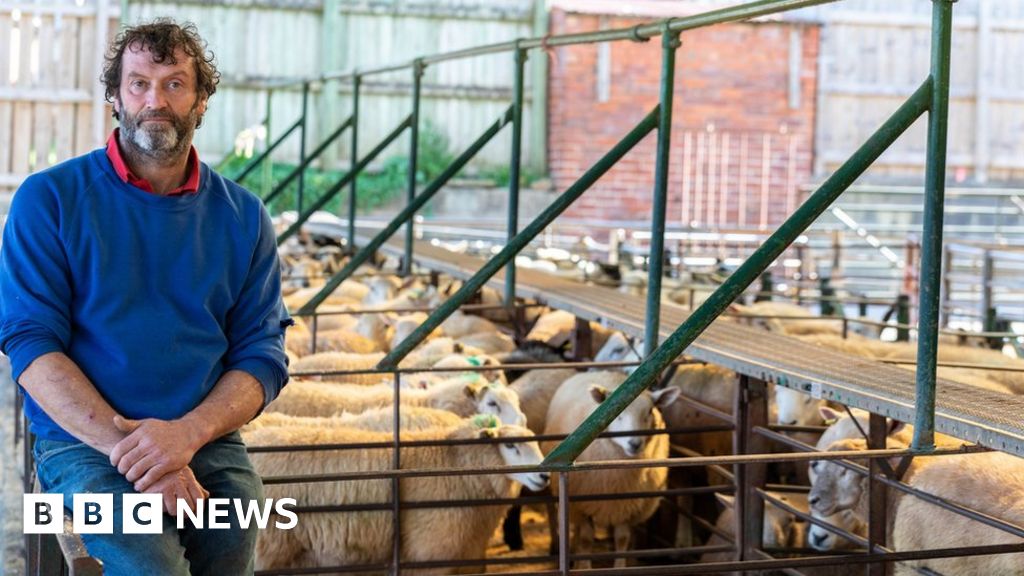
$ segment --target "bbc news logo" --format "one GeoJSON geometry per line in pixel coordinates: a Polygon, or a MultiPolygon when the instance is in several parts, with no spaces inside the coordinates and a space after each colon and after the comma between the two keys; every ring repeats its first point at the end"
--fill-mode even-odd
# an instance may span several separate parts
{"type": "MultiPolygon", "coordinates": [[[[253,522],[262,531],[268,527],[272,515],[276,513],[281,519],[275,520],[274,527],[288,531],[297,525],[297,514],[287,506],[296,506],[295,498],[265,499],[261,506],[254,500],[212,498],[207,500],[199,499],[195,511],[191,510],[184,499],[178,499],[176,507],[176,528],[182,530],[187,522],[197,529],[230,529],[232,512],[240,527],[247,530],[253,522]]],[[[114,530],[114,494],[73,494],[72,531],[78,534],[112,534],[114,530]]],[[[122,534],[158,534],[163,532],[163,497],[158,494],[122,494],[122,534]]],[[[28,534],[59,534],[64,532],[64,497],[60,494],[25,494],[23,502],[23,533],[28,534]]]]}

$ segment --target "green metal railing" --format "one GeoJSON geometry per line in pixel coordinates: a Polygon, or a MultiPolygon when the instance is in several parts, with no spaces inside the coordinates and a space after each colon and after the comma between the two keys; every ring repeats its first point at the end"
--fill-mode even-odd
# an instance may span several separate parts
{"type": "MultiPolygon", "coordinates": [[[[403,225],[407,225],[402,272],[410,271],[413,247],[411,221],[417,210],[488,140],[507,123],[513,123],[508,243],[422,324],[379,363],[379,368],[389,370],[505,266],[506,270],[505,301],[511,305],[515,292],[514,256],[649,133],[658,128],[658,140],[647,309],[645,362],[571,435],[544,460],[552,469],[570,470],[575,459],[613,419],[654,381],[775,259],[925,112],[929,112],[926,220],[922,250],[920,331],[916,385],[917,405],[914,450],[933,450],[936,349],[938,311],[942,202],[944,190],[946,129],[949,93],[949,62],[952,0],[933,0],[932,72],[910,98],[756,250],[754,254],[657,348],[661,271],[675,59],[681,32],[834,2],[838,0],[763,0],[720,10],[616,30],[512,41],[420,58],[406,64],[323,76],[319,79],[354,79],[358,95],[359,77],[413,68],[413,111],[406,123],[413,131],[407,206],[298,312],[311,314],[335,288],[403,225]],[[621,40],[640,41],[662,35],[662,72],[659,105],[521,232],[516,233],[517,222],[522,96],[522,67],[529,49],[621,40]],[[439,62],[501,52],[513,52],[516,77],[514,103],[501,119],[419,196],[415,195],[416,129],[423,67],[439,62]]],[[[283,237],[294,232],[313,213],[309,210],[283,237]]],[[[354,207],[350,204],[350,239],[354,239],[354,207]]],[[[365,163],[355,167],[348,176],[358,173],[365,163]]],[[[354,202],[354,187],[349,202],[354,202]]]]}

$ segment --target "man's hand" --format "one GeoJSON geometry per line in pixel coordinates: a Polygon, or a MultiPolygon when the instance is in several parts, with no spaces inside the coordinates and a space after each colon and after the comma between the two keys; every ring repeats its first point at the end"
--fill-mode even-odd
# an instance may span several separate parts
{"type": "Polygon", "coordinates": [[[209,497],[209,492],[200,485],[190,467],[186,466],[159,477],[148,489],[139,491],[152,494],[158,493],[162,494],[166,512],[172,516],[176,516],[177,508],[176,501],[180,498],[185,500],[189,509],[196,513],[198,499],[205,499],[209,497]]]}
{"type": "Polygon", "coordinates": [[[115,416],[113,421],[118,430],[128,435],[115,445],[110,454],[110,463],[133,484],[137,492],[151,492],[149,488],[169,474],[186,468],[191,461],[195,453],[205,442],[199,431],[179,421],[168,421],[150,418],[141,420],[133,420],[115,416]]]}

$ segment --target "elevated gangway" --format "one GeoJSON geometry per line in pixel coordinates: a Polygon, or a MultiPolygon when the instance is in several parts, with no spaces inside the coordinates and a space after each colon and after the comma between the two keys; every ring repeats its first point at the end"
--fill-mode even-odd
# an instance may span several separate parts
{"type": "MultiPolygon", "coordinates": [[[[888,364],[822,348],[797,339],[730,322],[719,320],[712,324],[685,352],[694,358],[726,367],[739,373],[906,422],[914,422],[915,373],[888,364]]],[[[937,379],[936,430],[951,436],[1024,457],[1024,397],[998,393],[943,379],[937,379]]],[[[645,326],[645,299],[605,287],[583,284],[541,271],[519,268],[517,272],[516,294],[619,330],[633,337],[643,337],[645,326]]],[[[414,261],[422,267],[466,280],[479,270],[484,260],[474,256],[455,253],[419,240],[414,250],[414,261]]],[[[661,307],[660,334],[665,339],[689,316],[689,310],[664,302],[661,307]]],[[[380,247],[383,252],[401,257],[404,253],[404,243],[397,237],[380,247]]],[[[504,272],[499,272],[487,285],[499,291],[504,287],[504,272]]]]}

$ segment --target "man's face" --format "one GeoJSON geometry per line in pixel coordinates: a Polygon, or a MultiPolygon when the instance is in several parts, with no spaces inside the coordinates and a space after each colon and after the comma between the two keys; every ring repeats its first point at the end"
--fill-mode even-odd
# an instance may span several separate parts
{"type": "Polygon", "coordinates": [[[179,48],[175,54],[175,64],[153,62],[151,51],[137,44],[126,47],[123,55],[121,84],[118,97],[114,103],[121,125],[121,143],[147,156],[159,159],[171,159],[182,155],[191,145],[192,135],[206,109],[206,99],[197,96],[194,62],[179,48]]]}

